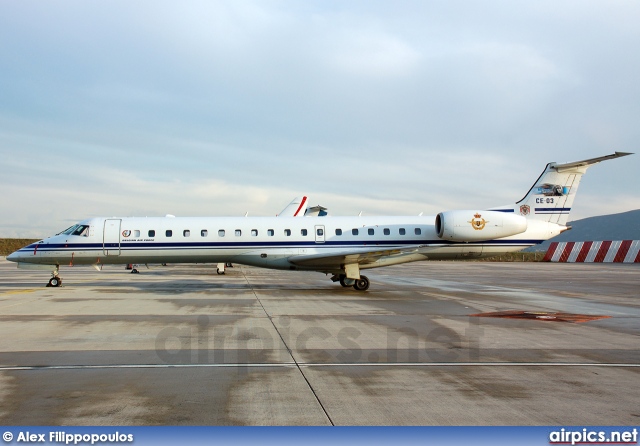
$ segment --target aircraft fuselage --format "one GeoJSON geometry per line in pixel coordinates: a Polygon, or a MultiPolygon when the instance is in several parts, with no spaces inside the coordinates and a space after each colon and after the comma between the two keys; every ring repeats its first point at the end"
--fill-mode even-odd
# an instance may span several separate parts
{"type": "MultiPolygon", "coordinates": [[[[543,241],[544,235],[528,231],[518,236],[475,243],[458,243],[442,241],[436,233],[433,216],[383,216],[377,217],[310,217],[298,218],[276,217],[209,217],[95,218],[82,221],[67,231],[22,248],[10,256],[12,261],[53,265],[153,263],[212,263],[229,262],[278,269],[319,270],[318,267],[298,266],[287,260],[294,256],[330,255],[348,249],[356,253],[360,250],[369,252],[373,248],[387,249],[423,245],[431,246],[428,255],[412,252],[361,265],[362,269],[428,259],[449,259],[488,256],[520,250],[543,241]]],[[[334,273],[337,269],[332,267],[321,271],[334,273]]]]}

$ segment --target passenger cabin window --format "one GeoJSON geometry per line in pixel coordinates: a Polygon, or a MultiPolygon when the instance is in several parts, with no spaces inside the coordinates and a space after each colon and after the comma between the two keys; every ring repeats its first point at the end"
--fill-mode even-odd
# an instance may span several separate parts
{"type": "Polygon", "coordinates": [[[399,234],[401,235],[405,235],[406,233],[406,232],[405,228],[400,228],[399,230],[399,234]]]}
{"type": "Polygon", "coordinates": [[[307,236],[308,232],[307,229],[301,229],[301,235],[303,236],[307,236]]]}
{"type": "Polygon", "coordinates": [[[421,229],[419,228],[415,228],[414,232],[416,236],[417,235],[421,235],[421,229]]]}
{"type": "Polygon", "coordinates": [[[183,232],[183,236],[186,237],[190,237],[190,230],[184,230],[183,232]]]}
{"type": "Polygon", "coordinates": [[[149,230],[148,233],[148,237],[155,237],[155,230],[149,230]]]}
{"type": "Polygon", "coordinates": [[[316,232],[317,232],[317,236],[323,236],[324,234],[324,232],[322,228],[318,228],[316,232]]]}
{"type": "Polygon", "coordinates": [[[335,230],[335,234],[338,236],[341,236],[342,234],[342,229],[339,229],[339,228],[335,230]]]}
{"type": "Polygon", "coordinates": [[[218,236],[221,237],[225,237],[225,231],[224,229],[220,229],[218,232],[218,236]]]}
{"type": "Polygon", "coordinates": [[[258,230],[256,229],[252,229],[251,232],[251,236],[258,236],[258,230]]]}
{"type": "Polygon", "coordinates": [[[166,237],[172,237],[172,230],[166,230],[165,233],[166,237]]]}
{"type": "Polygon", "coordinates": [[[204,229],[202,230],[201,231],[201,237],[208,237],[208,230],[204,229]]]}
{"type": "Polygon", "coordinates": [[[386,235],[390,235],[390,229],[388,228],[384,228],[383,230],[383,234],[386,235]]]}
{"type": "Polygon", "coordinates": [[[242,231],[240,229],[236,229],[235,232],[235,236],[240,236],[242,235],[242,231]]]}
{"type": "Polygon", "coordinates": [[[369,228],[368,231],[368,235],[374,235],[374,233],[375,233],[373,228],[369,228]]]}
{"type": "Polygon", "coordinates": [[[355,228],[353,229],[352,230],[352,235],[357,236],[359,234],[359,230],[355,228]]]}
{"type": "Polygon", "coordinates": [[[289,229],[285,229],[284,232],[285,236],[291,236],[291,230],[289,229]]]}
{"type": "Polygon", "coordinates": [[[134,230],[134,236],[135,238],[139,238],[141,234],[140,230],[134,230]]]}
{"type": "Polygon", "coordinates": [[[267,235],[270,236],[274,236],[274,230],[272,229],[268,229],[267,231],[267,235]]]}

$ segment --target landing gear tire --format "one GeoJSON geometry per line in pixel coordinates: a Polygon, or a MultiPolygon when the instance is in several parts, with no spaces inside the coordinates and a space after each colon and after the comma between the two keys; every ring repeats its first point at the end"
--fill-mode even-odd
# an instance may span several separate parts
{"type": "Polygon", "coordinates": [[[131,271],[132,274],[137,274],[140,272],[135,268],[134,267],[131,271]]]}
{"type": "Polygon", "coordinates": [[[49,280],[48,285],[50,287],[58,287],[61,285],[62,281],[59,277],[53,277],[49,280]]]}
{"type": "Polygon", "coordinates": [[[217,269],[217,274],[220,275],[224,275],[225,273],[225,271],[220,269],[217,269]]]}
{"type": "Polygon", "coordinates": [[[361,275],[360,277],[361,278],[356,280],[353,286],[355,290],[360,291],[365,291],[369,288],[370,284],[370,283],[369,279],[365,276],[361,275]]]}
{"type": "Polygon", "coordinates": [[[353,285],[349,285],[345,282],[346,280],[346,275],[342,274],[341,273],[339,280],[341,286],[346,288],[353,285]]]}

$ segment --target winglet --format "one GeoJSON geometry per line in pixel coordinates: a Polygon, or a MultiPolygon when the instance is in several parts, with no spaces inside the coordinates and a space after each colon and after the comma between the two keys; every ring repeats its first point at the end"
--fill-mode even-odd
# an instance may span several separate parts
{"type": "Polygon", "coordinates": [[[296,217],[304,215],[305,205],[307,202],[308,196],[298,196],[277,215],[283,217],[296,217]]]}

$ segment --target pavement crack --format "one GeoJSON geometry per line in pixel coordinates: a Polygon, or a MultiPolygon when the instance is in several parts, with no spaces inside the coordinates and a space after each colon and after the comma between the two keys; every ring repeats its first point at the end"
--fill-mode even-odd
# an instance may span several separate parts
{"type": "Polygon", "coordinates": [[[245,280],[265,314],[274,328],[288,352],[295,366],[298,370],[320,406],[331,426],[335,426],[333,421],[327,410],[307,377],[295,357],[291,349],[273,320],[272,316],[268,312],[259,297],[254,288],[248,279],[243,268],[240,269],[245,280]]]}

